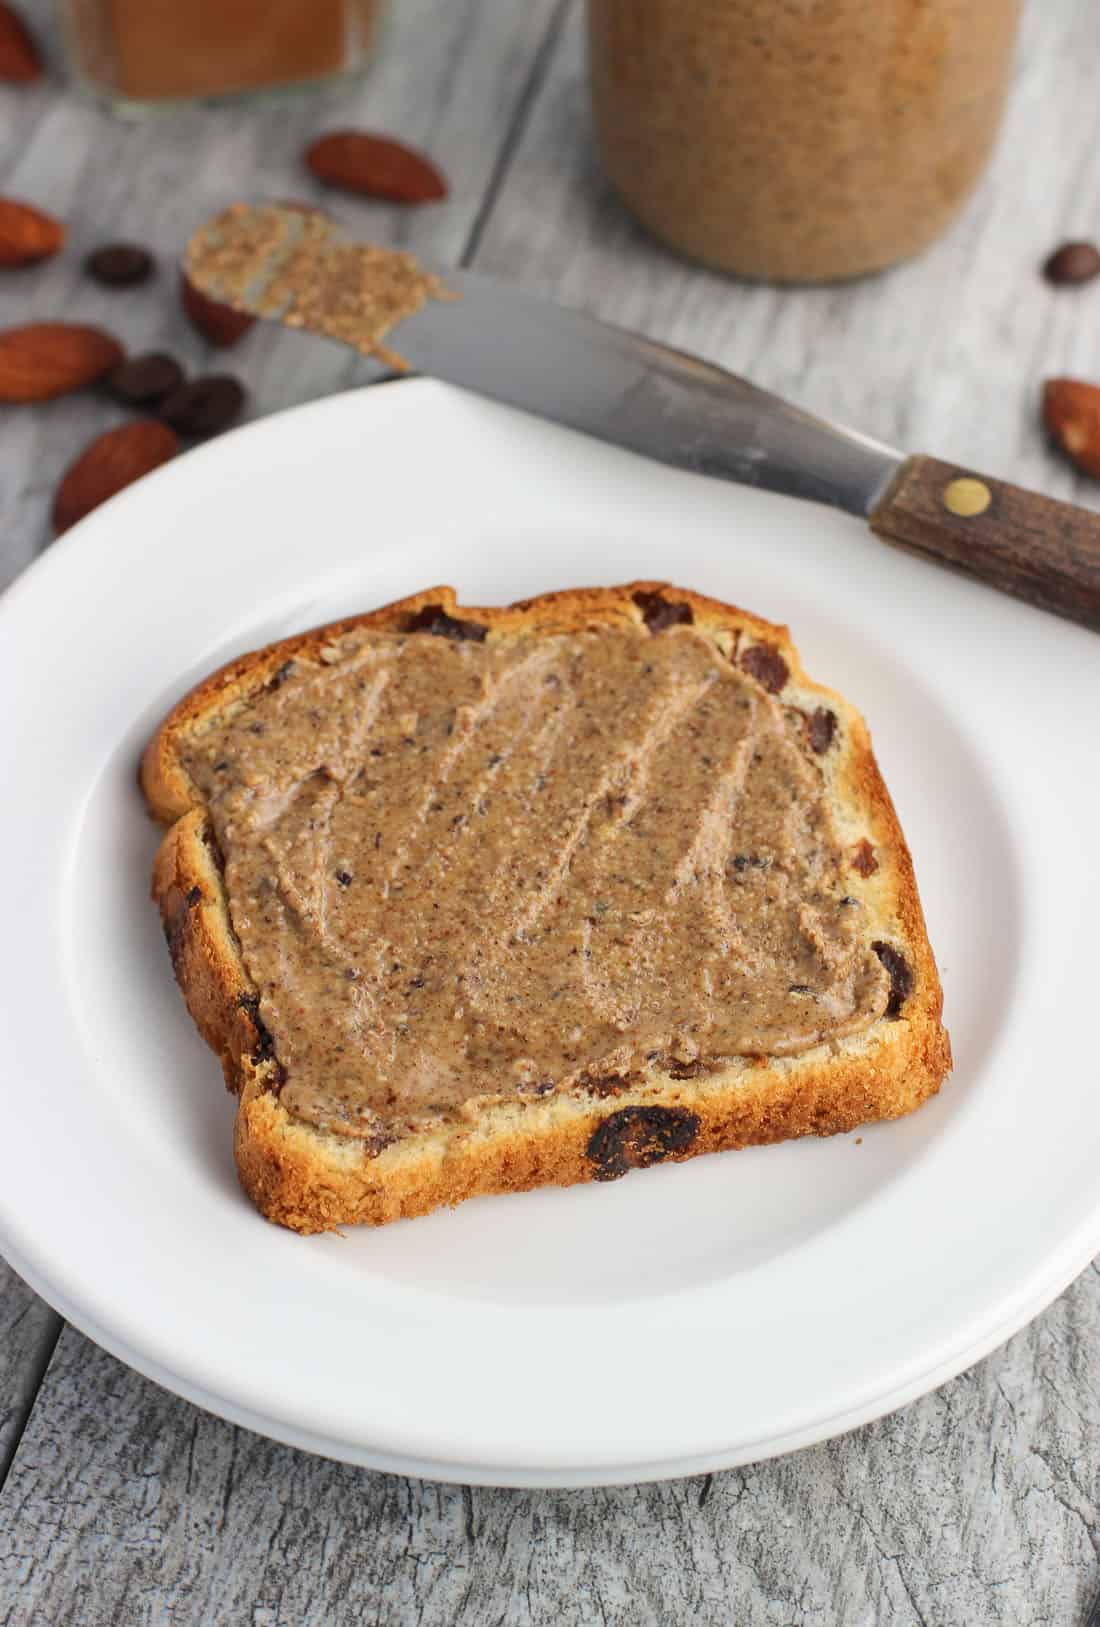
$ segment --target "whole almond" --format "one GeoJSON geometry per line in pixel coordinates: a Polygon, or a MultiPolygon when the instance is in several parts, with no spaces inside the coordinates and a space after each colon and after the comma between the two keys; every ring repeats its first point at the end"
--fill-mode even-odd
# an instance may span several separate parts
{"type": "Polygon", "coordinates": [[[1065,378],[1047,380],[1043,387],[1042,414],[1045,425],[1058,448],[1080,469],[1096,478],[1100,478],[1100,387],[1083,381],[1065,378]]]}
{"type": "Polygon", "coordinates": [[[12,83],[28,83],[40,78],[42,71],[41,58],[30,32],[19,14],[9,5],[0,0],[0,81],[12,83]]]}
{"type": "Polygon", "coordinates": [[[178,449],[178,438],[172,430],[154,419],[139,419],[105,432],[92,441],[64,475],[56,492],[52,515],[55,534],[60,534],[115,494],[173,457],[178,449]]]}
{"type": "Polygon", "coordinates": [[[228,348],[236,344],[251,327],[256,319],[249,314],[237,311],[230,306],[212,299],[202,292],[181,271],[180,278],[180,299],[182,308],[196,330],[210,343],[219,348],[228,348]]]}
{"type": "Polygon", "coordinates": [[[389,138],[365,131],[337,130],[320,137],[305,152],[305,164],[323,184],[367,196],[405,204],[419,204],[446,198],[448,190],[444,176],[427,157],[389,138]]]}
{"type": "Polygon", "coordinates": [[[0,197],[0,267],[21,267],[49,258],[60,250],[65,240],[65,228],[61,222],[32,206],[13,199],[0,197]]]}
{"type": "Polygon", "coordinates": [[[123,361],[124,352],[120,344],[108,334],[95,327],[63,323],[39,323],[0,331],[0,403],[22,403],[50,399],[83,388],[123,361]]]}

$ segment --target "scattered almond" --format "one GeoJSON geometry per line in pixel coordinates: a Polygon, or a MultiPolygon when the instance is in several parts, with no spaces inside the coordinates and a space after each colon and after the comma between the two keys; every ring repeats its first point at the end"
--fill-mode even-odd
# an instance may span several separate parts
{"type": "Polygon", "coordinates": [[[119,364],[124,358],[124,351],[115,339],[98,328],[68,323],[38,323],[0,331],[0,403],[22,403],[50,399],[85,387],[119,364]]]}
{"type": "Polygon", "coordinates": [[[65,240],[65,228],[61,222],[30,205],[8,198],[0,198],[0,267],[21,267],[49,258],[60,250],[65,240]]]}
{"type": "Polygon", "coordinates": [[[67,471],[57,489],[52,514],[55,534],[60,534],[118,492],[173,457],[179,448],[178,438],[172,430],[154,419],[139,419],[106,432],[94,439],[67,471]]]}
{"type": "Polygon", "coordinates": [[[1042,413],[1044,423],[1056,445],[1080,470],[1100,479],[1100,386],[1077,380],[1061,378],[1046,381],[1043,388],[1042,413]]]}
{"type": "Polygon", "coordinates": [[[210,298],[194,286],[182,271],[180,277],[180,297],[182,308],[196,330],[210,343],[220,348],[228,348],[236,344],[254,323],[254,317],[210,298]]]}
{"type": "Polygon", "coordinates": [[[22,17],[9,5],[0,0],[0,81],[12,83],[28,83],[40,78],[42,71],[42,63],[37,47],[22,17]]]}
{"type": "Polygon", "coordinates": [[[448,187],[443,175],[427,157],[387,137],[358,130],[337,130],[324,135],[306,149],[305,164],[323,184],[359,194],[405,204],[420,204],[447,197],[448,187]]]}

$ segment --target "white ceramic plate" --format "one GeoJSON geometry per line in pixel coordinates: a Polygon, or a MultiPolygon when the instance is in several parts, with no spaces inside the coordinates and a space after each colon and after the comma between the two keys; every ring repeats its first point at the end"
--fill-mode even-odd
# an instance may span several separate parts
{"type": "Polygon", "coordinates": [[[0,940],[0,1111],[8,1148],[0,1194],[0,1247],[35,1288],[88,1334],[140,1370],[213,1411],[296,1445],[367,1465],[469,1482],[570,1485],[686,1474],[762,1458],[832,1435],[906,1402],[973,1362],[1041,1309],[1100,1248],[1100,1083],[1096,1049],[1100,640],[888,549],[841,515],[656,467],[426,381],[330,398],[227,436],[142,481],[59,542],[0,604],[0,673],[9,772],[0,812],[6,929],[0,940]],[[263,1222],[237,1190],[231,1148],[232,1105],[176,991],[147,884],[156,840],[134,783],[139,747],[187,684],[233,654],[311,624],[447,580],[472,604],[638,577],[668,578],[791,624],[808,669],[863,708],[911,845],[945,989],[957,1071],[939,1098],[909,1120],[848,1136],[704,1158],[604,1185],[485,1200],[385,1229],[303,1240],[263,1222]]]}

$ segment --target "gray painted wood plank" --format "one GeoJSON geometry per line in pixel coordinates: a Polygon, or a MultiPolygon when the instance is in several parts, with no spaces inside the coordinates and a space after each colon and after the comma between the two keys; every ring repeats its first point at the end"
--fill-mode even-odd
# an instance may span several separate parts
{"type": "MultiPolygon", "coordinates": [[[[96,323],[114,331],[131,351],[160,347],[174,353],[189,371],[233,371],[247,384],[253,417],[376,377],[378,370],[333,345],[302,342],[274,327],[259,326],[230,351],[216,351],[197,335],[177,307],[175,263],[190,232],[206,215],[243,195],[324,201],[341,220],[375,240],[405,245],[446,262],[462,258],[517,110],[524,99],[531,67],[557,8],[553,0],[397,0],[383,50],[366,75],[331,90],[294,96],[277,106],[226,107],[159,115],[139,124],[125,123],[54,82],[29,92],[0,87],[0,194],[22,197],[60,216],[70,228],[65,253],[47,265],[0,274],[0,327],[33,320],[61,319],[96,323]],[[324,129],[351,124],[389,132],[438,157],[452,190],[446,203],[410,210],[325,191],[306,173],[300,156],[308,140],[324,129]],[[102,290],[81,273],[82,259],[97,244],[121,238],[143,242],[158,254],[161,272],[153,286],[129,291],[102,290]]],[[[34,407],[5,407],[0,449],[0,589],[49,541],[48,508],[58,476],[92,436],[128,415],[90,392],[34,407]]],[[[56,59],[56,40],[41,3],[34,16],[56,59]]]]}
{"type": "Polygon", "coordinates": [[[0,1485],[15,1448],[60,1327],[60,1319],[24,1284],[4,1261],[0,1258],[0,1485]]]}
{"type": "MultiPolygon", "coordinates": [[[[308,1456],[229,1426],[172,1397],[66,1328],[0,1501],[0,1624],[4,1627],[185,1623],[418,1623],[425,1627],[519,1627],[556,1621],[658,1627],[672,1623],[843,1624],[847,1627],[1033,1627],[1080,1622],[1097,1581],[1097,1435],[1100,1423],[1094,1352],[1100,1342],[1100,1278],[1092,1268],[1050,1311],[975,1370],[900,1413],[836,1442],[745,1470],[673,1483],[585,1492],[530,1492],[458,1488],[375,1474],[308,1456]]],[[[662,1396],[674,1399],[676,1374],[662,1396]]]]}

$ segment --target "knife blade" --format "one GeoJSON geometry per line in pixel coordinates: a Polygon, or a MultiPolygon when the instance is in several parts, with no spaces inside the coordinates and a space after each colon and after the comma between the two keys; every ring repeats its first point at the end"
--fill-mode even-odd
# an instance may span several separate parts
{"type": "Polygon", "coordinates": [[[274,205],[235,205],[199,228],[187,248],[186,273],[203,293],[251,313],[380,354],[382,338],[396,326],[402,350],[412,368],[675,467],[835,507],[867,521],[877,535],[1049,611],[1100,631],[1100,515],[933,458],[903,453],[864,434],[827,422],[706,360],[468,270],[427,271],[410,256],[345,239],[327,215],[274,205]]]}
{"type": "Polygon", "coordinates": [[[400,345],[412,368],[681,469],[831,505],[861,517],[868,516],[902,466],[903,454],[870,438],[830,424],[710,362],[478,274],[463,270],[444,273],[446,285],[460,295],[461,322],[456,307],[433,301],[400,325],[400,345]]]}

